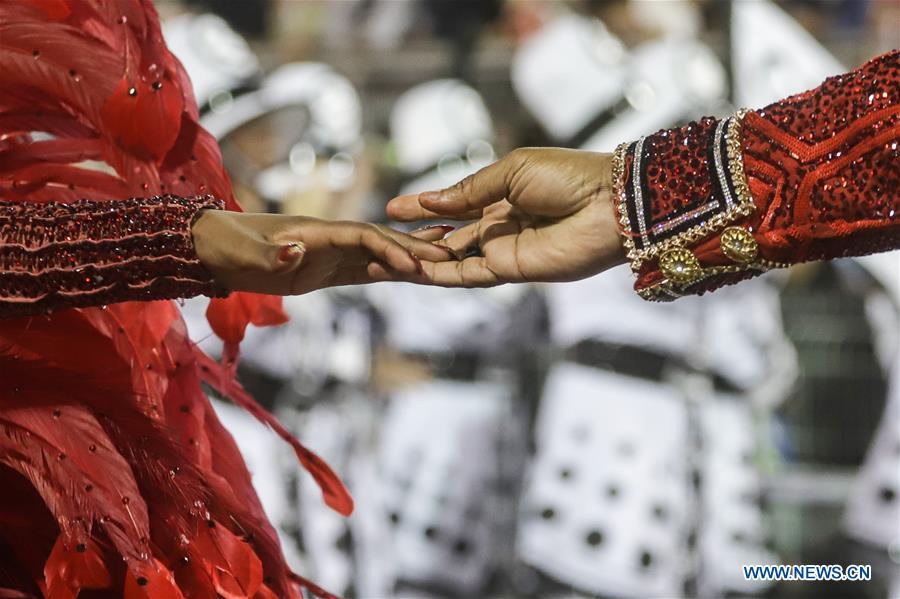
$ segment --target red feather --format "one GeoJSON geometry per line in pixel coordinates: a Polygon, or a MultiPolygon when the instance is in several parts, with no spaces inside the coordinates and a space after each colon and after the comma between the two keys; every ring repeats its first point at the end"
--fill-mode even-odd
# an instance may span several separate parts
{"type": "Polygon", "coordinates": [[[184,599],[184,596],[176,583],[172,572],[159,561],[154,559],[151,564],[142,564],[130,567],[126,575],[124,599],[184,599]]]}
{"type": "Polygon", "coordinates": [[[201,352],[197,352],[197,359],[200,365],[203,380],[272,429],[280,437],[291,445],[302,465],[307,469],[321,489],[326,504],[339,513],[346,516],[353,512],[353,500],[346,488],[330,467],[318,456],[305,447],[267,411],[254,400],[230,374],[228,369],[217,363],[201,352]]]}
{"type": "Polygon", "coordinates": [[[66,543],[60,534],[45,565],[44,574],[50,595],[54,594],[54,589],[58,587],[66,587],[55,592],[65,594],[67,589],[73,598],[81,588],[96,589],[108,588],[112,583],[112,579],[96,542],[90,540],[86,543],[75,546],[66,543]]]}
{"type": "Polygon", "coordinates": [[[237,292],[226,298],[213,298],[210,302],[207,312],[207,318],[214,333],[227,344],[237,345],[243,340],[246,328],[251,323],[258,326],[278,325],[287,322],[289,318],[282,308],[280,298],[256,294],[237,292]]]}
{"type": "Polygon", "coordinates": [[[39,8],[45,13],[49,20],[58,21],[63,19],[70,15],[71,11],[66,0],[32,0],[31,3],[39,8]]]}
{"type": "MultiPolygon", "coordinates": [[[[217,364],[192,346],[173,302],[136,303],[55,313],[49,316],[0,322],[0,485],[18,495],[18,502],[0,497],[0,557],[9,543],[13,562],[23,564],[33,579],[17,588],[12,578],[0,594],[32,596],[38,583],[46,596],[75,597],[80,589],[112,584],[111,594],[128,599],[233,596],[297,598],[295,584],[306,584],[287,569],[274,529],[267,521],[234,441],[220,424],[201,388],[200,378],[212,382],[293,445],[298,456],[320,484],[330,505],[347,514],[353,503],[334,473],[252,400],[234,379],[238,345],[247,325],[280,324],[286,320],[279,298],[235,293],[229,300],[215,300],[208,315],[213,327],[227,342],[226,365],[217,364]],[[190,555],[189,566],[167,569],[190,555]],[[33,545],[21,547],[30,527],[33,545]]],[[[165,192],[186,195],[210,193],[224,199],[229,209],[238,210],[216,141],[199,126],[197,108],[185,70],[164,46],[157,14],[149,0],[22,0],[0,4],[0,199],[33,202],[121,198],[165,192]],[[106,163],[102,168],[85,167],[85,158],[106,163]]]]}
{"type": "MultiPolygon", "coordinates": [[[[34,407],[4,408],[0,416],[6,434],[0,438],[0,461],[21,473],[29,479],[59,521],[66,538],[75,543],[87,543],[93,521],[109,524],[103,528],[121,555],[140,560],[143,553],[140,540],[150,537],[147,509],[128,464],[119,453],[97,421],[84,408],[68,407],[55,408],[52,412],[39,405],[34,407]]],[[[27,400],[29,390],[21,390],[27,400]]]]}
{"type": "Polygon", "coordinates": [[[262,583],[263,571],[261,562],[249,545],[243,542],[223,526],[215,526],[199,532],[196,539],[196,547],[213,567],[212,576],[216,591],[225,599],[244,599],[256,594],[262,583]]]}
{"type": "Polygon", "coordinates": [[[101,141],[96,139],[67,139],[63,138],[30,143],[24,147],[16,147],[0,153],[0,173],[14,171],[33,164],[39,164],[43,162],[77,162],[87,160],[95,160],[101,157],[103,145],[101,141]]]}
{"type": "Polygon", "coordinates": [[[161,160],[172,147],[178,137],[178,131],[168,125],[179,120],[183,107],[183,97],[167,76],[150,83],[126,76],[121,79],[115,91],[106,101],[102,110],[103,127],[106,134],[116,139],[119,145],[127,149],[137,157],[155,161],[161,160]],[[139,120],[135,118],[136,113],[142,115],[139,120]]]}

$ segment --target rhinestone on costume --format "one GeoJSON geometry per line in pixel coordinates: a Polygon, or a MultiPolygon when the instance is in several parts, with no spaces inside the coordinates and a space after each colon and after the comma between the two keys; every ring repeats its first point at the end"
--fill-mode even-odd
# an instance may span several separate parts
{"type": "Polygon", "coordinates": [[[660,270],[665,277],[676,284],[685,285],[689,284],[697,279],[701,273],[701,268],[699,262],[694,254],[689,249],[683,248],[673,248],[663,253],[659,260],[659,264],[660,270]]]}
{"type": "Polygon", "coordinates": [[[722,233],[720,240],[722,251],[727,257],[736,262],[743,263],[747,263],[756,259],[758,255],[758,245],[752,234],[745,228],[735,226],[726,228],[722,233]]]}

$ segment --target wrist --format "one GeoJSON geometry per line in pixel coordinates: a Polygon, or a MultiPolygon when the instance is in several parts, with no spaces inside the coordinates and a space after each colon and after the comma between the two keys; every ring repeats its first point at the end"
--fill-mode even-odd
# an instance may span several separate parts
{"type": "Polygon", "coordinates": [[[603,263],[603,270],[623,264],[627,261],[626,254],[626,246],[624,242],[624,233],[620,226],[619,201],[624,177],[620,167],[620,161],[616,155],[604,153],[598,155],[597,167],[600,184],[596,202],[600,205],[601,219],[596,237],[597,243],[597,250],[602,257],[603,263]]]}
{"type": "Polygon", "coordinates": [[[191,228],[191,236],[193,243],[195,255],[203,267],[209,272],[211,277],[217,284],[222,285],[225,257],[217,242],[223,236],[222,232],[228,215],[226,211],[214,209],[202,209],[197,212],[192,221],[191,228]]]}

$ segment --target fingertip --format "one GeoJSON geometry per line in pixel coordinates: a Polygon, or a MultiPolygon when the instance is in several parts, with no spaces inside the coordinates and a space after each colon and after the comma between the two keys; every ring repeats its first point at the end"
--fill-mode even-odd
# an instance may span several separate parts
{"type": "Polygon", "coordinates": [[[386,213],[392,218],[399,220],[404,220],[412,217],[409,215],[414,211],[414,207],[417,207],[419,203],[418,198],[418,194],[404,194],[395,197],[388,201],[385,208],[386,213]]]}
{"type": "Polygon", "coordinates": [[[389,216],[394,217],[397,210],[404,200],[405,196],[398,196],[389,200],[385,206],[385,211],[389,216]]]}
{"type": "Polygon", "coordinates": [[[388,281],[395,280],[396,276],[392,273],[390,269],[380,262],[370,262],[366,268],[366,272],[369,278],[374,282],[388,281]]]}
{"type": "Polygon", "coordinates": [[[457,228],[453,226],[445,224],[437,224],[433,225],[427,225],[414,230],[409,233],[409,235],[418,239],[426,241],[435,242],[440,240],[457,228]]]}

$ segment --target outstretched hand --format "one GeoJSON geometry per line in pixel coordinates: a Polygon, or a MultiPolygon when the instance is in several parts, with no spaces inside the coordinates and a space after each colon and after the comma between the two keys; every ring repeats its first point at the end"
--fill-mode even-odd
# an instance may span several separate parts
{"type": "Polygon", "coordinates": [[[297,295],[326,287],[368,283],[385,280],[402,280],[427,283],[421,261],[433,262],[451,259],[453,255],[445,249],[430,243],[443,238],[449,227],[429,227],[407,235],[385,227],[362,223],[268,214],[255,214],[213,210],[205,210],[195,222],[192,231],[197,256],[218,283],[230,290],[283,295],[297,295]]]}
{"type": "MultiPolygon", "coordinates": [[[[435,261],[423,255],[423,265],[428,283],[442,286],[485,287],[510,282],[567,281],[588,277],[625,261],[618,229],[612,189],[611,155],[584,151],[551,148],[517,149],[504,158],[466,178],[448,189],[396,197],[387,205],[388,216],[399,221],[414,221],[426,219],[474,220],[441,241],[458,257],[453,261],[435,261]]],[[[378,277],[387,278],[387,273],[375,272],[378,277]]]]}

